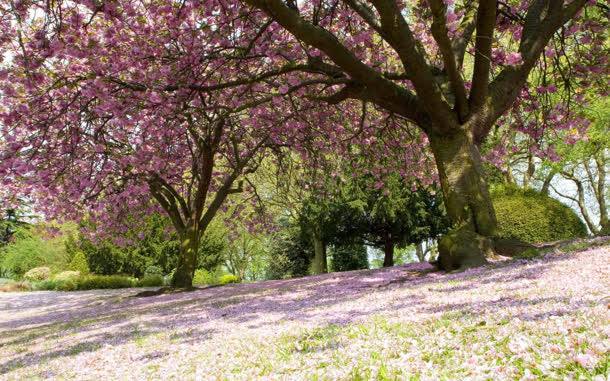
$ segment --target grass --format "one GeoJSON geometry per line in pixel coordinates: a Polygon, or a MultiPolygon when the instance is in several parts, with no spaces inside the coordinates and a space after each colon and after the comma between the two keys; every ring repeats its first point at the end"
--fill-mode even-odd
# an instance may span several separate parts
{"type": "Polygon", "coordinates": [[[470,379],[477,380],[558,379],[606,380],[610,358],[610,294],[610,246],[579,248],[579,252],[548,252],[529,260],[510,260],[456,274],[433,272],[424,265],[410,265],[388,269],[325,275],[311,278],[253,283],[142,298],[129,298],[134,290],[113,290],[0,294],[0,307],[7,306],[8,313],[0,315],[0,379],[138,379],[249,380],[253,379],[362,380],[470,379]]]}

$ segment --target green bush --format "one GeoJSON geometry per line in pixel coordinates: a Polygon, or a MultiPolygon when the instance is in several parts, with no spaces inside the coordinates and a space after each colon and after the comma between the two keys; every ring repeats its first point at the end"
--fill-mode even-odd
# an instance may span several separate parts
{"type": "Polygon", "coordinates": [[[114,289],[134,287],[136,283],[133,278],[117,275],[112,275],[108,276],[102,275],[90,275],[81,277],[76,280],[78,290],[107,289],[114,289]]]}
{"type": "Polygon", "coordinates": [[[161,276],[164,274],[163,273],[160,267],[156,266],[149,266],[145,269],[144,273],[144,277],[153,276],[157,275],[161,276]]]}
{"type": "Polygon", "coordinates": [[[364,269],[368,269],[368,259],[366,247],[363,245],[354,244],[352,245],[348,245],[336,246],[332,248],[331,253],[332,258],[331,265],[331,271],[346,271],[364,269]]]}
{"type": "Polygon", "coordinates": [[[224,284],[235,283],[239,283],[239,280],[237,276],[233,275],[225,275],[221,277],[221,279],[220,283],[224,285],[224,284]]]}
{"type": "Polygon", "coordinates": [[[28,281],[32,281],[35,282],[39,281],[48,280],[50,277],[51,272],[49,268],[47,267],[39,267],[31,269],[24,274],[24,279],[28,281]]]}
{"type": "Polygon", "coordinates": [[[217,284],[220,282],[219,281],[216,275],[211,272],[204,269],[197,269],[195,272],[193,281],[193,285],[200,285],[217,284]]]}
{"type": "Polygon", "coordinates": [[[78,284],[76,279],[63,278],[65,279],[46,280],[35,284],[36,289],[40,290],[55,291],[76,291],[78,288],[78,284]]]}
{"type": "Polygon", "coordinates": [[[73,257],[68,267],[68,270],[78,272],[82,275],[88,275],[90,271],[87,261],[83,252],[79,250],[75,252],[73,257]]]}
{"type": "Polygon", "coordinates": [[[156,275],[148,275],[138,281],[137,284],[138,287],[156,287],[163,286],[164,284],[164,278],[163,276],[159,274],[154,274],[156,275]]]}
{"type": "Polygon", "coordinates": [[[49,267],[53,273],[65,269],[66,265],[65,253],[62,247],[55,244],[55,241],[51,240],[42,241],[40,237],[34,236],[18,236],[16,241],[7,245],[0,250],[0,268],[4,274],[12,274],[16,277],[21,277],[29,270],[38,267],[49,267]]]}
{"type": "Polygon", "coordinates": [[[529,243],[539,243],[586,236],[587,232],[586,226],[572,209],[558,201],[534,190],[524,190],[512,185],[502,185],[494,188],[491,193],[499,228],[498,237],[504,239],[517,239],[529,243]]]}
{"type": "Polygon", "coordinates": [[[82,274],[78,271],[65,271],[55,275],[53,278],[55,280],[74,279],[80,277],[81,275],[82,274]]]}

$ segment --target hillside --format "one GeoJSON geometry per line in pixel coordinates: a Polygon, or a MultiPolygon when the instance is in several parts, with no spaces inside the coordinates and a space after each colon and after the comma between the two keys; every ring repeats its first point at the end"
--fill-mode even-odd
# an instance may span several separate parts
{"type": "Polygon", "coordinates": [[[602,246],[551,252],[539,259],[502,261],[461,273],[449,274],[433,271],[429,264],[415,264],[387,269],[336,273],[298,279],[230,285],[184,293],[134,299],[135,290],[61,292],[0,293],[0,380],[32,378],[123,379],[409,379],[414,376],[424,379],[517,379],[556,378],[605,380],[610,368],[610,247],[607,240],[602,246]]]}

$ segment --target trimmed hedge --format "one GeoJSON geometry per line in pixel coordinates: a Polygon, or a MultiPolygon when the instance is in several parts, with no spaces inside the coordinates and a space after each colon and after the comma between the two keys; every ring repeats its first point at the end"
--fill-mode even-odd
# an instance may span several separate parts
{"type": "Polygon", "coordinates": [[[507,239],[517,239],[529,243],[536,243],[547,242],[586,236],[587,232],[586,226],[572,209],[558,201],[534,190],[524,190],[514,185],[502,185],[494,188],[491,193],[499,228],[498,238],[507,239]]]}

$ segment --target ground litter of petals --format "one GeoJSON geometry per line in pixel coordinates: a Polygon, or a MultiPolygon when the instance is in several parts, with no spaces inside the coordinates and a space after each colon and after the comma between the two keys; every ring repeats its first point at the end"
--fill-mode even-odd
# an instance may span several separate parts
{"type": "Polygon", "coordinates": [[[533,260],[507,260],[459,273],[435,272],[430,264],[414,264],[385,269],[335,273],[296,279],[229,285],[185,293],[136,298],[134,289],[108,291],[0,293],[0,379],[222,379],[428,379],[581,379],[606,380],[610,369],[610,247],[607,242],[601,246],[565,252],[555,251],[533,260]]]}

